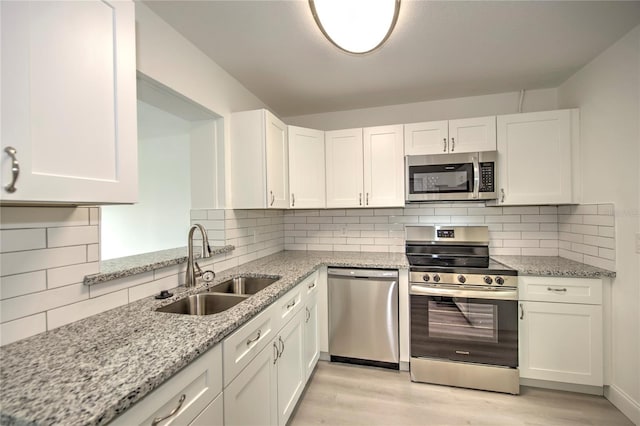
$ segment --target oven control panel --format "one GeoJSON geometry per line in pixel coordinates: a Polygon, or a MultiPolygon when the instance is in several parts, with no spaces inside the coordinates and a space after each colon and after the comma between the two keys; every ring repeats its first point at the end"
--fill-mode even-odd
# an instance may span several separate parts
{"type": "Polygon", "coordinates": [[[432,272],[422,272],[410,271],[410,283],[428,283],[454,285],[502,287],[517,287],[518,277],[514,275],[504,275],[464,274],[454,273],[432,272]]]}

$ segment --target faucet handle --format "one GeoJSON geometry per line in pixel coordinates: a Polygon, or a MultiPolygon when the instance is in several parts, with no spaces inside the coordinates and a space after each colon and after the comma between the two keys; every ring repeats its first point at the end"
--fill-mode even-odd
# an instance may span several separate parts
{"type": "Polygon", "coordinates": [[[215,272],[211,270],[207,270],[203,272],[202,273],[202,278],[207,284],[211,282],[215,279],[215,272]]]}

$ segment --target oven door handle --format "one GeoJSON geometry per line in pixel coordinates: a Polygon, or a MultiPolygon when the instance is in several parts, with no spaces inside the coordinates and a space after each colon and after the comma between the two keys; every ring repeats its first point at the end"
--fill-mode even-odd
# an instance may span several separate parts
{"type": "Polygon", "coordinates": [[[478,156],[474,156],[472,160],[473,162],[473,171],[474,175],[473,182],[474,180],[473,193],[473,198],[475,199],[479,198],[480,184],[480,173],[479,158],[478,156]]]}
{"type": "Polygon", "coordinates": [[[410,293],[412,295],[438,296],[468,298],[480,299],[497,300],[518,300],[518,294],[517,289],[506,289],[502,288],[498,290],[462,289],[453,288],[435,287],[420,285],[411,285],[410,293]]]}

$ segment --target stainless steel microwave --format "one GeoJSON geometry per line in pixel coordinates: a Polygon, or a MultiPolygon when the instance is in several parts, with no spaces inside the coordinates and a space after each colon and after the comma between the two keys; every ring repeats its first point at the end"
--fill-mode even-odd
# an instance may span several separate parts
{"type": "Polygon", "coordinates": [[[405,157],[406,191],[406,202],[413,202],[441,200],[451,201],[458,200],[489,200],[497,198],[496,167],[497,151],[492,151],[482,152],[429,155],[411,155],[405,157]]]}

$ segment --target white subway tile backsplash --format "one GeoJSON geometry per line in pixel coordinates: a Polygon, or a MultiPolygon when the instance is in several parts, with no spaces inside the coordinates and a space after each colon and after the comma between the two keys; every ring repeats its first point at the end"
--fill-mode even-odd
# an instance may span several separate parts
{"type": "Polygon", "coordinates": [[[88,317],[124,305],[128,304],[128,290],[124,289],[119,291],[107,294],[103,296],[86,300],[76,303],[52,309],[46,312],[47,318],[47,329],[51,330],[59,327],[88,317]]]}
{"type": "Polygon", "coordinates": [[[6,345],[14,342],[43,332],[47,330],[46,314],[43,312],[34,315],[3,323],[0,326],[0,345],[6,345]]]}
{"type": "Polygon", "coordinates": [[[585,263],[589,265],[609,270],[614,271],[616,268],[615,260],[605,259],[601,257],[596,257],[585,255],[583,261],[585,263]]]}
{"type": "Polygon", "coordinates": [[[89,208],[59,207],[1,207],[0,210],[1,223],[0,228],[5,229],[30,228],[44,228],[62,226],[84,226],[89,225],[89,208]]]}
{"type": "Polygon", "coordinates": [[[521,254],[524,256],[558,256],[559,252],[557,248],[522,248],[521,254]]]}
{"type": "Polygon", "coordinates": [[[87,256],[86,246],[77,246],[27,251],[7,253],[2,254],[0,262],[0,268],[2,275],[11,275],[26,272],[34,271],[86,262],[87,256]]]}
{"type": "Polygon", "coordinates": [[[612,227],[614,226],[614,216],[606,216],[592,215],[584,216],[584,224],[593,225],[609,226],[612,227]]]}
{"type": "Polygon", "coordinates": [[[180,280],[178,275],[171,275],[158,280],[128,288],[128,301],[130,303],[155,294],[159,294],[163,290],[168,290],[176,288],[180,285],[180,280]]]}
{"type": "Polygon", "coordinates": [[[615,260],[615,250],[610,249],[601,247],[599,247],[598,250],[597,257],[603,258],[609,260],[615,260]]]}
{"type": "Polygon", "coordinates": [[[601,204],[596,207],[598,207],[597,214],[603,216],[613,216],[614,214],[614,208],[613,204],[601,204]]]}
{"type": "Polygon", "coordinates": [[[87,246],[87,262],[96,262],[100,260],[100,251],[99,244],[91,244],[87,246]]]}
{"type": "Polygon", "coordinates": [[[521,207],[510,206],[506,207],[503,207],[503,215],[512,215],[516,214],[521,215],[536,215],[540,214],[540,209],[536,206],[523,206],[521,207]]]}
{"type": "Polygon", "coordinates": [[[32,293],[43,291],[47,289],[47,280],[46,271],[39,271],[7,276],[0,278],[0,299],[6,299],[32,293]]]}
{"type": "Polygon", "coordinates": [[[47,287],[51,289],[71,284],[83,282],[85,276],[88,275],[98,273],[100,266],[99,262],[92,262],[88,263],[83,263],[75,265],[58,268],[51,268],[46,271],[47,281],[47,287]]]}
{"type": "Polygon", "coordinates": [[[46,229],[14,229],[12,230],[0,230],[0,253],[38,249],[46,248],[46,229]]]}
{"type": "Polygon", "coordinates": [[[494,216],[486,216],[485,218],[485,222],[488,223],[520,223],[521,221],[521,216],[519,215],[496,215],[494,216]]]}
{"type": "Polygon", "coordinates": [[[3,322],[11,321],[15,319],[40,313],[59,306],[63,306],[89,298],[89,292],[88,287],[80,283],[36,293],[33,293],[13,298],[0,301],[0,321],[3,322]]]}
{"type": "Polygon", "coordinates": [[[544,232],[541,231],[537,232],[522,232],[522,238],[525,239],[536,239],[540,240],[553,239],[557,240],[558,238],[558,233],[556,232],[544,232]]]}
{"type": "Polygon", "coordinates": [[[540,224],[536,223],[503,223],[503,231],[525,231],[534,232],[540,230],[540,224]]]}
{"type": "Polygon", "coordinates": [[[98,226],[76,226],[72,227],[60,227],[47,229],[47,244],[49,248],[69,246],[98,243],[99,239],[99,233],[98,226]]]}
{"type": "Polygon", "coordinates": [[[96,298],[108,293],[117,292],[124,289],[141,284],[153,281],[154,277],[154,271],[149,271],[143,273],[126,277],[113,280],[96,285],[90,286],[90,298],[96,298]]]}
{"type": "Polygon", "coordinates": [[[558,220],[557,215],[549,214],[545,215],[542,214],[538,215],[522,215],[521,217],[521,221],[525,223],[529,222],[542,223],[546,223],[550,222],[557,223],[558,220]]]}

